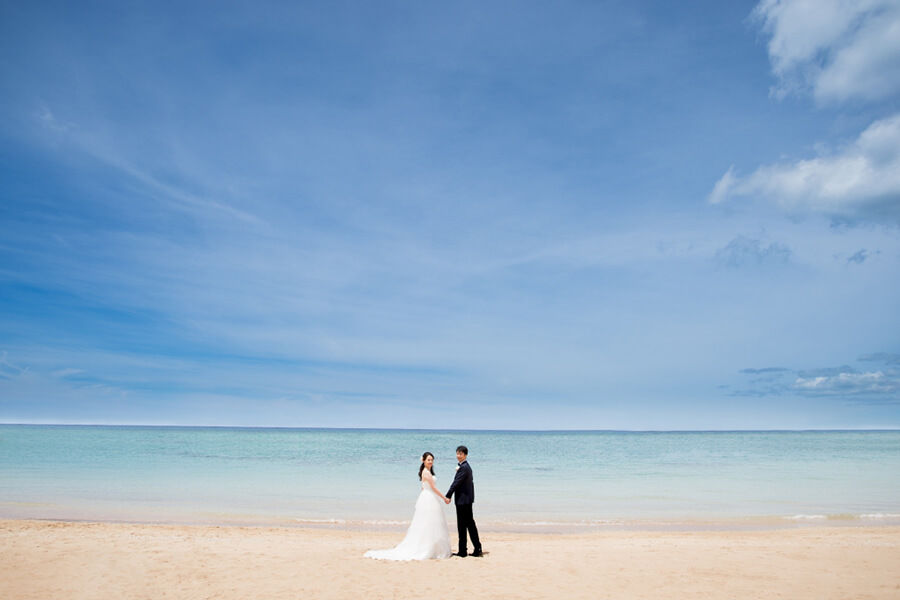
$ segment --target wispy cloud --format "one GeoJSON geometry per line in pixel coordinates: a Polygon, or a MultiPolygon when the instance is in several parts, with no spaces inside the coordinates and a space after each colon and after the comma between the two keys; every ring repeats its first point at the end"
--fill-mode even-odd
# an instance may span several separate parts
{"type": "Polygon", "coordinates": [[[18,376],[27,371],[27,369],[20,367],[9,362],[8,357],[8,352],[4,350],[2,357],[0,360],[0,379],[9,379],[18,376]]]}
{"type": "Polygon", "coordinates": [[[74,368],[65,368],[53,372],[52,376],[56,378],[64,378],[80,374],[84,372],[83,370],[74,368]]]}
{"type": "Polygon", "coordinates": [[[45,103],[41,103],[36,107],[35,116],[41,123],[45,129],[61,137],[62,135],[68,133],[73,128],[74,123],[60,122],[45,103]]]}
{"type": "Polygon", "coordinates": [[[164,177],[154,174],[148,165],[159,163],[158,159],[150,160],[145,153],[135,154],[136,147],[126,139],[111,139],[103,133],[98,125],[85,124],[78,126],[70,122],[61,123],[45,103],[40,103],[34,115],[43,127],[54,134],[56,142],[67,144],[68,149],[90,156],[106,167],[114,170],[128,180],[138,194],[151,197],[154,204],[166,203],[169,207],[209,219],[212,213],[219,213],[252,225],[260,224],[259,218],[252,213],[233,206],[227,202],[220,200],[222,186],[208,187],[201,193],[192,192],[175,183],[165,181],[164,177]]]}
{"type": "Polygon", "coordinates": [[[730,268],[740,268],[750,266],[759,266],[768,264],[777,265],[788,263],[792,255],[791,250],[786,246],[777,242],[764,240],[763,236],[751,237],[740,235],[732,240],[725,246],[716,252],[716,260],[730,268]]]}
{"type": "MultiPolygon", "coordinates": [[[[861,249],[846,259],[848,263],[858,264],[862,264],[868,260],[873,254],[865,249],[861,249]]],[[[874,254],[879,254],[880,252],[876,251],[874,254]]]]}
{"type": "Polygon", "coordinates": [[[859,357],[857,360],[867,362],[882,362],[888,365],[900,366],[900,354],[892,353],[886,353],[882,352],[880,353],[866,354],[859,357]]]}
{"type": "Polygon", "coordinates": [[[784,373],[789,371],[789,369],[781,367],[766,367],[764,368],[750,368],[742,369],[740,373],[752,375],[773,374],[779,373],[784,373]]]}

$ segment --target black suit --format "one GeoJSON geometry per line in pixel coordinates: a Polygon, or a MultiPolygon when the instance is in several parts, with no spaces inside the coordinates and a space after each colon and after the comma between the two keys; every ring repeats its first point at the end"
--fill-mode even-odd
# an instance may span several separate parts
{"type": "Polygon", "coordinates": [[[467,532],[471,536],[475,554],[481,553],[481,545],[473,515],[472,506],[474,502],[474,487],[472,470],[467,461],[460,463],[454,479],[446,495],[449,499],[456,493],[455,500],[459,541],[459,556],[467,556],[467,532]]]}

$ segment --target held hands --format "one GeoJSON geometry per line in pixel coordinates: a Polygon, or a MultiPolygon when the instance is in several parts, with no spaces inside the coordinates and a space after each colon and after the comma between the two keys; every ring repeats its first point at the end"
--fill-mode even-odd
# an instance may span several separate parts
{"type": "Polygon", "coordinates": [[[446,504],[450,504],[451,500],[450,498],[446,497],[444,497],[445,502],[446,504]]]}

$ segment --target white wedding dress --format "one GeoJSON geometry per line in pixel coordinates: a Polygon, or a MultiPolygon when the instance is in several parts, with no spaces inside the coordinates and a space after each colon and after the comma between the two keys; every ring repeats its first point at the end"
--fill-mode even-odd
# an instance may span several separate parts
{"type": "Polygon", "coordinates": [[[366,557],[378,559],[401,561],[435,559],[445,559],[451,557],[451,547],[449,533],[444,511],[444,502],[431,488],[428,482],[423,477],[422,490],[417,501],[414,515],[404,538],[395,548],[386,550],[371,550],[365,553],[366,557]]]}

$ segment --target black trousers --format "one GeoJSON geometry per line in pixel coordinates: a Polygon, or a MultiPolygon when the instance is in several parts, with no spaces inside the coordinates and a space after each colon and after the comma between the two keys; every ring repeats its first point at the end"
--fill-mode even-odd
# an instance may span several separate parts
{"type": "Polygon", "coordinates": [[[477,529],[473,515],[473,504],[457,504],[456,509],[459,544],[459,555],[464,556],[468,555],[467,548],[467,532],[471,537],[475,553],[481,551],[481,545],[477,529]]]}

